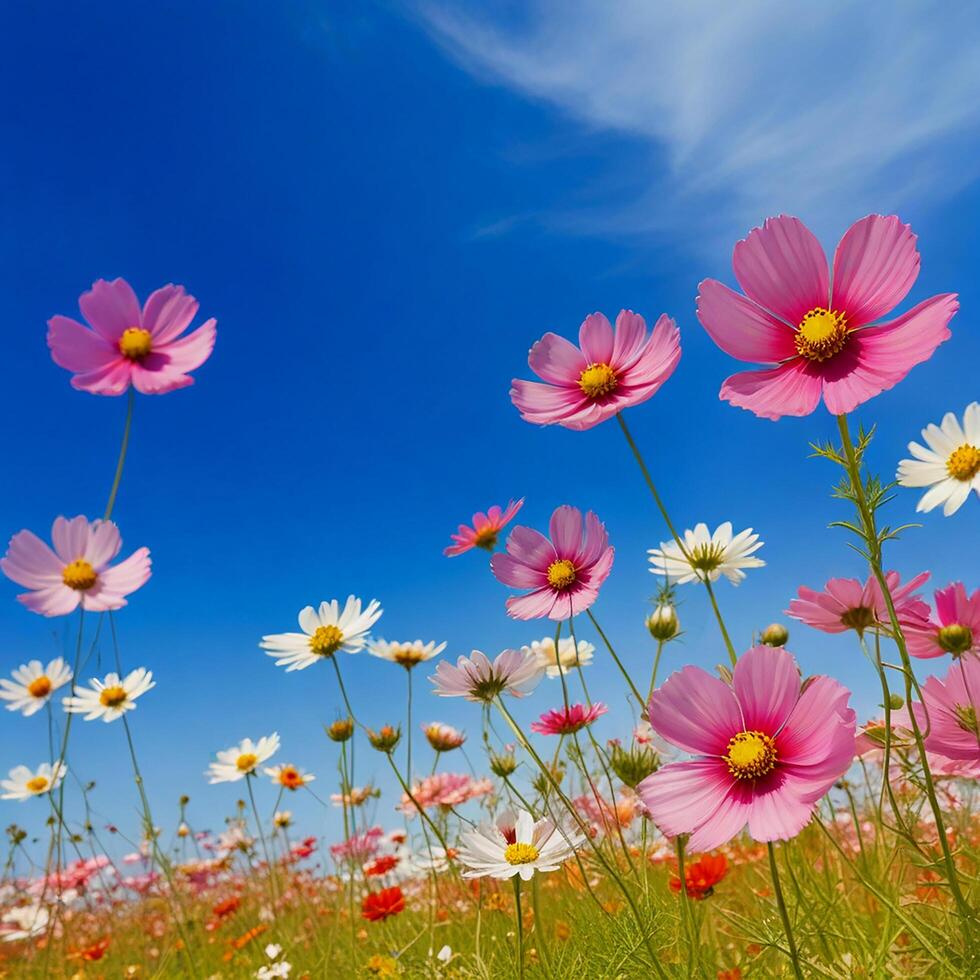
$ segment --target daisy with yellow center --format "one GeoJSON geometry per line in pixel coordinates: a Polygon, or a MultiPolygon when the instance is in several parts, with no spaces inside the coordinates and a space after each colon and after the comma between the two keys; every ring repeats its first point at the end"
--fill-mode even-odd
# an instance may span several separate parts
{"type": "Polygon", "coordinates": [[[446,642],[438,643],[432,641],[425,643],[418,639],[414,641],[391,641],[379,640],[371,642],[368,647],[368,651],[375,656],[398,664],[408,670],[439,655],[446,647],[446,642]]]}
{"type": "Polygon", "coordinates": [[[35,770],[23,765],[18,766],[9,771],[8,779],[0,780],[0,787],[4,791],[0,799],[15,800],[22,802],[49,792],[58,787],[67,771],[67,767],[61,761],[53,764],[43,763],[35,770]]]}
{"type": "Polygon", "coordinates": [[[155,686],[151,672],[143,668],[137,668],[122,678],[115,672],[108,674],[103,680],[93,679],[88,687],[77,688],[74,694],[63,699],[65,711],[82,714],[86,721],[100,719],[108,723],[119,718],[126,712],[134,709],[136,700],[155,686]]]}
{"type": "Polygon", "coordinates": [[[753,555],[763,544],[751,528],[734,535],[731,522],[725,522],[712,533],[703,522],[683,533],[683,550],[676,541],[662,542],[660,548],[648,550],[651,573],[668,578],[673,584],[683,584],[696,581],[713,582],[723,575],[734,585],[738,585],[745,577],[744,569],[764,566],[765,562],[753,555]]]}
{"type": "Polygon", "coordinates": [[[264,772],[273,782],[288,790],[295,791],[315,780],[315,775],[304,771],[291,764],[285,764],[278,766],[265,768],[264,772]]]}
{"type": "Polygon", "coordinates": [[[31,716],[49,703],[52,694],[58,689],[69,683],[72,677],[72,672],[63,659],[59,657],[49,662],[46,666],[37,660],[32,660],[12,671],[12,681],[5,678],[0,679],[0,699],[7,702],[6,708],[11,711],[19,711],[25,716],[31,716]]]}
{"type": "Polygon", "coordinates": [[[236,746],[216,752],[216,761],[211,763],[206,773],[211,784],[238,781],[254,774],[258,767],[269,759],[278,751],[281,743],[277,732],[254,741],[246,737],[236,746]]]}

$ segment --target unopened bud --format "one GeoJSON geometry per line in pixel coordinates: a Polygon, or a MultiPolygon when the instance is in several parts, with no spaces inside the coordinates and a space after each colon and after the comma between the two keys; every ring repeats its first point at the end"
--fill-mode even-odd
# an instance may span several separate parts
{"type": "Polygon", "coordinates": [[[325,726],[325,731],[329,738],[336,742],[345,742],[350,739],[354,731],[354,723],[352,718],[348,717],[336,721],[329,726],[325,726]]]}
{"type": "Polygon", "coordinates": [[[636,743],[627,750],[618,744],[612,744],[609,760],[611,768],[624,784],[632,789],[659,767],[659,759],[656,752],[648,745],[636,743]]]}
{"type": "Polygon", "coordinates": [[[772,623],[762,633],[760,637],[762,644],[772,647],[784,647],[790,637],[787,629],[784,625],[777,623],[772,623]]]}
{"type": "Polygon", "coordinates": [[[889,705],[890,709],[896,711],[900,709],[904,706],[904,701],[902,697],[896,693],[892,693],[889,698],[889,705]]]}
{"type": "Polygon", "coordinates": [[[368,739],[371,745],[379,751],[390,754],[397,745],[401,737],[401,732],[400,727],[394,727],[390,725],[384,725],[377,731],[369,729],[367,731],[368,739]]]}
{"type": "Polygon", "coordinates": [[[516,759],[512,753],[495,754],[491,752],[489,756],[489,764],[492,772],[500,778],[507,778],[514,772],[517,766],[516,759]]]}
{"type": "Polygon", "coordinates": [[[969,651],[973,645],[973,637],[971,629],[967,625],[957,624],[953,624],[942,627],[938,632],[938,642],[943,650],[957,656],[961,655],[969,651]]]}
{"type": "Polygon", "coordinates": [[[678,617],[673,606],[669,604],[661,604],[646,618],[646,626],[652,637],[661,642],[669,641],[677,636],[680,630],[678,617]]]}

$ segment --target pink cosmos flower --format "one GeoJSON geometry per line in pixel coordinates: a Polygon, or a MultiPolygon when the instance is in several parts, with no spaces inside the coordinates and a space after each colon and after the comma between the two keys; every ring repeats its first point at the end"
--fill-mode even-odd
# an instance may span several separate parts
{"type": "Polygon", "coordinates": [[[603,525],[592,511],[587,513],[583,524],[581,511],[565,504],[555,510],[550,521],[550,540],[539,532],[523,526],[514,527],[506,542],[506,554],[498,553],[491,560],[491,569],[498,580],[512,587],[530,589],[528,594],[507,599],[506,606],[510,617],[523,620],[546,617],[559,621],[587,610],[598,596],[599,589],[611,570],[614,554],[603,525]]]}
{"type": "MultiPolygon", "coordinates": [[[[830,633],[841,633],[853,629],[859,633],[884,627],[890,628],[890,617],[879,583],[872,574],[863,585],[859,580],[838,578],[829,580],[821,593],[802,585],[797,592],[799,597],[790,602],[787,614],[817,629],[830,633]]],[[[928,613],[928,606],[915,591],[929,578],[929,572],[921,573],[902,586],[898,572],[888,571],[885,577],[900,623],[915,621],[928,613]]]]}
{"type": "Polygon", "coordinates": [[[346,840],[330,846],[330,852],[337,861],[349,860],[358,863],[364,863],[378,853],[384,839],[384,830],[380,827],[376,826],[354,834],[346,840]]]}
{"type": "Polygon", "coordinates": [[[855,713],[848,707],[849,691],[829,676],[812,677],[802,686],[796,660],[783,648],[757,646],[739,658],[731,686],[700,668],[688,666],[673,674],[651,697],[647,715],[657,734],[684,751],[700,756],[696,760],[667,764],[641,782],[636,788],[656,823],[666,835],[690,834],[690,851],[710,851],[729,841],[747,825],[752,839],[762,842],[791,839],[806,825],[816,804],[850,765],[855,751],[855,713]]]}
{"type": "Polygon", "coordinates": [[[521,698],[536,686],[542,675],[542,669],[536,656],[530,652],[509,649],[502,651],[492,662],[480,651],[474,650],[469,657],[460,656],[455,667],[444,660],[438,664],[435,673],[428,678],[435,686],[433,693],[442,696],[462,696],[468,700],[489,702],[504,693],[521,698]]]}
{"type": "Polygon", "coordinates": [[[928,732],[925,738],[926,749],[952,760],[959,760],[970,763],[980,763],[980,728],[977,723],[980,716],[980,658],[965,655],[953,662],[942,680],[934,676],[928,677],[922,687],[923,704],[914,703],[913,708],[923,733],[928,732]]]}
{"type": "Polygon", "coordinates": [[[958,582],[934,592],[936,611],[933,617],[924,603],[922,613],[903,627],[909,654],[921,658],[935,658],[949,653],[958,657],[970,652],[980,657],[980,588],[968,596],[964,583],[958,582]]]}
{"type": "Polygon", "coordinates": [[[181,337],[198,311],[198,302],[180,286],[167,285],[153,292],[141,309],[135,293],[125,280],[119,278],[112,281],[98,280],[79,298],[79,307],[91,329],[68,317],[57,315],[49,320],[47,341],[55,363],[74,373],[71,384],[77,389],[100,395],[121,395],[132,385],[143,394],[162,394],[194,383],[188,372],[200,367],[212,352],[216,337],[216,320],[212,318],[190,334],[181,337]]]}
{"type": "Polygon", "coordinates": [[[519,500],[511,500],[504,511],[497,504],[490,507],[487,513],[478,512],[473,515],[472,526],[459,525],[458,532],[450,536],[455,543],[444,549],[444,555],[453,557],[478,547],[492,552],[496,546],[499,533],[516,515],[523,505],[524,497],[519,500]]]}
{"type": "MultiPolygon", "coordinates": [[[[427,777],[412,786],[412,796],[421,808],[450,807],[458,806],[470,800],[490,793],[494,787],[489,779],[473,779],[466,774],[436,773],[427,777]]],[[[405,814],[413,815],[417,808],[408,794],[403,794],[398,808],[405,814]]]]}
{"type": "Polygon", "coordinates": [[[955,293],[931,297],[895,319],[869,326],[903,301],[917,277],[920,261],[914,233],[895,216],[870,215],[854,223],[839,242],[834,255],[832,276],[820,243],[798,218],[786,216],[771,218],[734,246],[733,269],[744,296],[709,278],[700,284],[697,305],[698,319],[718,346],[738,360],[767,363],[774,366],[732,375],[721,385],[720,398],[768,419],[812,414],[822,398],[830,413],[844,414],[902,380],[914,366],[928,359],[950,333],[947,325],[959,306],[955,293]]]}
{"type": "Polygon", "coordinates": [[[547,333],[529,350],[528,365],[545,383],[514,379],[510,393],[512,401],[526,421],[542,425],[558,424],[574,430],[589,429],[626,408],[642,403],[654,395],[675,369],[681,354],[678,330],[673,320],[664,314],[659,319],[649,335],[643,317],[623,309],[617,317],[615,331],[603,313],[593,313],[584,320],[579,331],[579,348],[555,333],[547,333]]]}
{"type": "Polygon", "coordinates": [[[125,597],[140,588],[151,577],[149,549],[144,546],[116,565],[110,564],[120,551],[122,542],[117,526],[111,521],[97,520],[90,522],[83,515],[70,519],[56,517],[52,529],[53,551],[32,532],[22,529],[10,541],[6,555],[0,562],[0,568],[8,578],[32,591],[19,595],[18,600],[30,610],[49,617],[69,614],[80,604],[85,611],[115,610],[127,605],[125,597]]]}
{"type": "Polygon", "coordinates": [[[541,715],[539,720],[531,723],[531,730],[537,733],[545,735],[564,735],[574,733],[591,724],[599,717],[609,710],[603,702],[596,702],[588,707],[579,703],[565,707],[550,710],[541,715]]]}

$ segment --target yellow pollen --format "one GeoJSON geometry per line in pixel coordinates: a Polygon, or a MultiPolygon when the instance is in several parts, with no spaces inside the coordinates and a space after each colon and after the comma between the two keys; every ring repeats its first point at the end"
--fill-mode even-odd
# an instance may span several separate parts
{"type": "Polygon", "coordinates": [[[258,757],[253,753],[243,753],[236,759],[236,768],[241,772],[249,772],[254,769],[258,762],[258,757]]]}
{"type": "Polygon", "coordinates": [[[119,706],[127,700],[127,694],[125,690],[122,686],[116,685],[104,688],[101,692],[99,698],[101,704],[108,708],[114,708],[119,706]]]}
{"type": "Polygon", "coordinates": [[[957,480],[965,482],[971,481],[980,471],[980,449],[970,444],[965,444],[957,448],[948,458],[946,465],[949,476],[957,480]]]}
{"type": "Polygon", "coordinates": [[[49,781],[46,777],[40,776],[36,776],[27,781],[25,785],[26,789],[35,795],[43,792],[49,787],[49,781]]]}
{"type": "Polygon", "coordinates": [[[561,591],[566,589],[572,586],[576,579],[576,570],[572,562],[567,559],[558,559],[551,564],[547,571],[547,577],[549,585],[556,590],[561,591]]]}
{"type": "Polygon", "coordinates": [[[615,372],[607,363],[593,363],[582,371],[578,382],[581,389],[586,396],[592,399],[596,399],[608,394],[616,389],[619,382],[615,372]]]}
{"type": "Polygon", "coordinates": [[[67,564],[63,570],[63,580],[64,584],[75,590],[83,591],[89,589],[95,585],[97,579],[97,575],[91,563],[83,559],[79,559],[67,564]]]}
{"type": "Polygon", "coordinates": [[[777,753],[773,739],[760,731],[743,731],[733,736],[730,740],[725,758],[730,774],[739,780],[756,779],[763,777],[774,769],[777,759],[777,753]]]}
{"type": "Polygon", "coordinates": [[[849,335],[845,314],[817,307],[811,310],[804,316],[794,337],[796,347],[800,355],[809,360],[820,362],[831,359],[845,347],[849,335]]]}
{"type": "Polygon", "coordinates": [[[425,654],[421,651],[412,647],[401,647],[396,650],[393,655],[394,661],[407,669],[411,668],[418,664],[422,659],[425,654]]]}
{"type": "Polygon", "coordinates": [[[331,656],[339,650],[344,640],[343,632],[336,625],[318,626],[309,640],[310,649],[315,655],[326,657],[331,656]]]}
{"type": "Polygon", "coordinates": [[[45,675],[41,675],[30,682],[27,686],[27,691],[31,696],[39,699],[46,697],[51,693],[53,685],[50,679],[45,675]]]}
{"type": "Polygon", "coordinates": [[[522,865],[532,863],[538,859],[539,855],[539,851],[534,845],[526,843],[512,843],[507,846],[504,852],[504,856],[507,862],[512,865],[522,865]]]}
{"type": "Polygon", "coordinates": [[[152,345],[152,337],[148,330],[138,327],[130,327],[125,329],[118,343],[118,349],[123,356],[131,360],[141,360],[150,353],[152,345]]]}

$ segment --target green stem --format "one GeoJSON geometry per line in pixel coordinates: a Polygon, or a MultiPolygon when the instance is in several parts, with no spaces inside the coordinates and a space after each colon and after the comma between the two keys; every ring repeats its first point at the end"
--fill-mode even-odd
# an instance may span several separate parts
{"type": "Polygon", "coordinates": [[[641,710],[645,704],[642,696],[615,651],[609,640],[597,622],[591,610],[586,610],[587,614],[594,627],[603,641],[613,659],[630,688],[641,710]]]}
{"type": "Polygon", "coordinates": [[[247,773],[246,782],[249,797],[269,876],[274,908],[278,898],[276,878],[272,861],[256,802],[252,783],[254,778],[253,773],[247,773]]]}
{"type": "Polygon", "coordinates": [[[663,640],[657,640],[657,648],[654,661],[649,689],[649,692],[646,703],[648,705],[656,688],[656,683],[662,652],[665,644],[663,640]]]}
{"type": "Polygon", "coordinates": [[[521,980],[525,977],[524,942],[523,931],[523,923],[521,903],[521,880],[520,875],[515,875],[513,878],[515,901],[515,910],[517,925],[517,952],[518,974],[521,980]]]}
{"type": "Polygon", "coordinates": [[[412,670],[410,668],[406,670],[407,676],[407,707],[406,730],[405,736],[406,740],[406,765],[407,781],[409,785],[412,785],[412,690],[412,670]]]}
{"type": "Polygon", "coordinates": [[[794,973],[798,980],[803,980],[803,975],[800,964],[798,952],[788,912],[782,891],[773,843],[769,841],[767,845],[770,869],[775,895],[788,945],[794,973]]]}
{"type": "Polygon", "coordinates": [[[134,389],[130,386],[127,402],[127,410],[119,456],[104,515],[104,520],[109,520],[113,511],[118,490],[120,485],[127,454],[131,430],[135,397],[134,389]]]}

